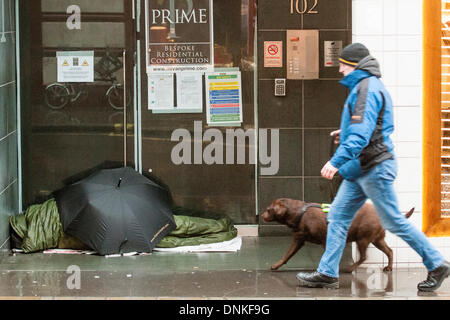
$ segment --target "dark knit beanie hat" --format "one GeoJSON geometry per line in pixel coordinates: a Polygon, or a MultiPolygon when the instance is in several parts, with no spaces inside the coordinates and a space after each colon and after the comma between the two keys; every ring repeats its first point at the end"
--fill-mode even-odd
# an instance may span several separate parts
{"type": "Polygon", "coordinates": [[[369,50],[362,44],[360,43],[354,43],[345,47],[342,51],[340,56],[339,61],[344,64],[355,67],[361,60],[370,54],[369,50]]]}

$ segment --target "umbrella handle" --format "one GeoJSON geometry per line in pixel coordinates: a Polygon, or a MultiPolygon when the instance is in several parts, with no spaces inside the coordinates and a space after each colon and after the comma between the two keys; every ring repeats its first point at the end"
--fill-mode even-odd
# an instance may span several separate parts
{"type": "Polygon", "coordinates": [[[119,251],[120,255],[124,256],[123,255],[122,247],[128,240],[129,239],[125,238],[123,242],[121,244],[119,248],[119,251]]]}

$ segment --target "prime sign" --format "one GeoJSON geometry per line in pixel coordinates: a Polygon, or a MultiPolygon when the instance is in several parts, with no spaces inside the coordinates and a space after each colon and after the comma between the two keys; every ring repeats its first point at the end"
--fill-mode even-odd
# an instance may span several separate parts
{"type": "Polygon", "coordinates": [[[214,65],[213,17],[213,0],[162,0],[158,1],[148,1],[146,11],[147,47],[147,72],[200,71],[212,70],[214,65]]]}
{"type": "Polygon", "coordinates": [[[208,9],[193,9],[189,11],[182,9],[177,9],[173,10],[173,14],[171,14],[171,10],[165,9],[152,9],[152,24],[164,25],[165,23],[176,24],[192,23],[197,24],[204,24],[208,23],[208,9]]]}

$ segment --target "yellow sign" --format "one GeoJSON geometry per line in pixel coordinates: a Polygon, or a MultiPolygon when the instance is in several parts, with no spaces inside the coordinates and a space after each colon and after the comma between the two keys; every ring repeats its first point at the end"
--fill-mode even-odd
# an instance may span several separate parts
{"type": "Polygon", "coordinates": [[[88,62],[86,60],[84,61],[82,66],[89,66],[88,62]]]}
{"type": "Polygon", "coordinates": [[[68,62],[66,61],[68,60],[64,60],[63,66],[65,67],[69,66],[68,62]]]}

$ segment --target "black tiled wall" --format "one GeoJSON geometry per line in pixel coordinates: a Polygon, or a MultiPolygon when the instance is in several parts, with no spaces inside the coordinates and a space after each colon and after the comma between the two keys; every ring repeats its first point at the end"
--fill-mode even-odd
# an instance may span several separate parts
{"type": "MultiPolygon", "coordinates": [[[[258,101],[258,120],[259,128],[280,129],[280,165],[278,173],[274,176],[259,176],[259,189],[258,193],[259,213],[262,213],[272,200],[281,197],[300,199],[311,202],[331,202],[336,185],[320,177],[320,169],[330,158],[330,138],[329,133],[339,127],[341,112],[348,91],[338,82],[342,77],[338,71],[338,67],[324,67],[324,41],[341,40],[344,46],[351,42],[351,0],[317,0],[316,14],[306,14],[302,15],[290,13],[290,1],[258,0],[258,76],[259,80],[258,101]],[[319,79],[311,80],[287,80],[285,97],[274,97],[274,78],[286,78],[286,31],[290,29],[319,29],[319,79]],[[264,68],[264,41],[283,41],[283,68],[264,68]]],[[[268,229],[273,231],[276,224],[260,222],[260,234],[264,235],[268,229]]],[[[310,6],[316,1],[308,0],[310,6]]]]}

